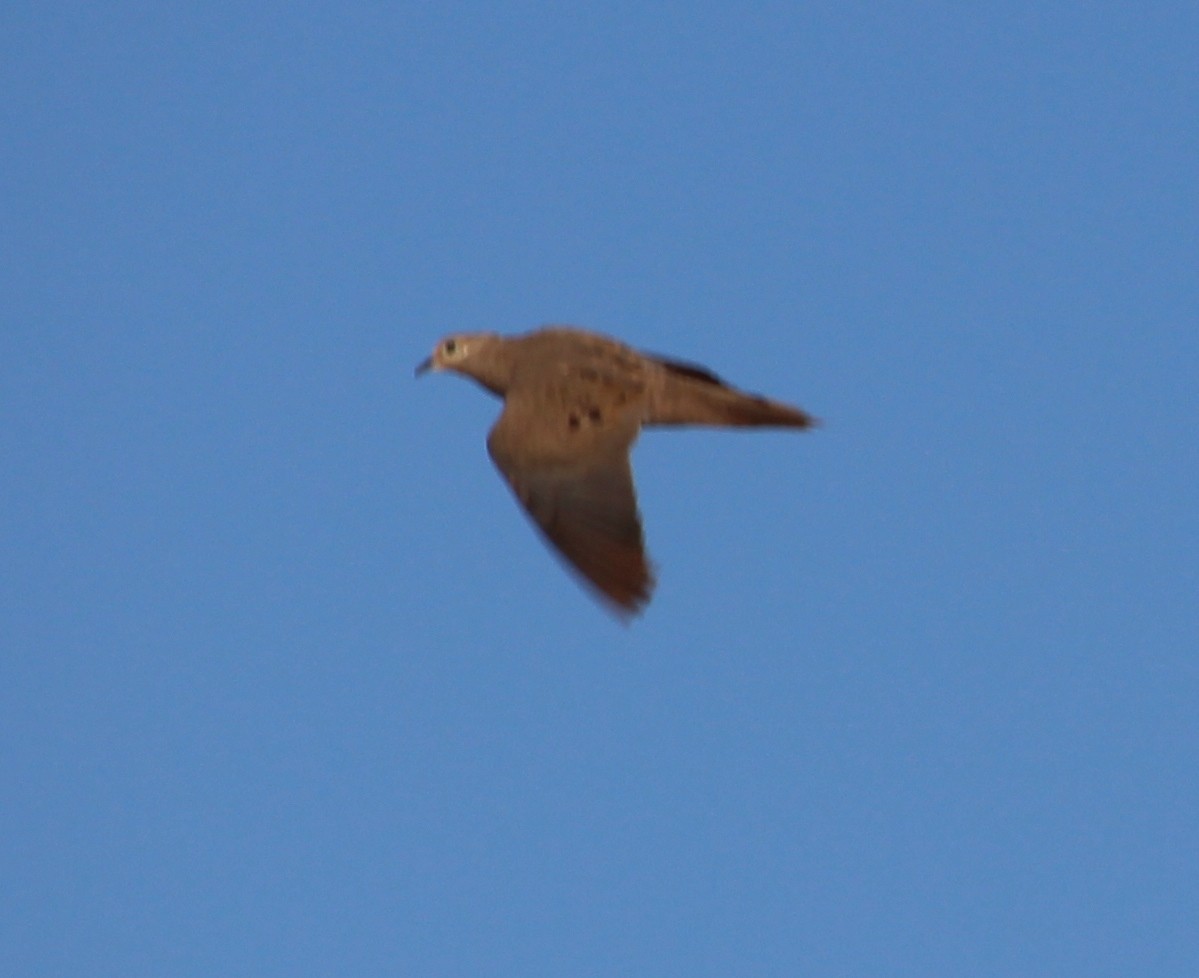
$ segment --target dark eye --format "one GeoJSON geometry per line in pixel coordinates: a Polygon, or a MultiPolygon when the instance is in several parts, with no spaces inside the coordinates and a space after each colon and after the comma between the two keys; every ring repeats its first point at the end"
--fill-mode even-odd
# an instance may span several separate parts
{"type": "Polygon", "coordinates": [[[455,339],[447,339],[443,345],[444,352],[447,354],[452,355],[456,352],[457,347],[457,343],[455,339]]]}

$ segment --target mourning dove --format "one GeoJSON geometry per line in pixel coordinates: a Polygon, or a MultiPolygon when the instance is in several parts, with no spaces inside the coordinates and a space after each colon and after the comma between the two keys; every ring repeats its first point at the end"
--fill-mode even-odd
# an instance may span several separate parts
{"type": "Polygon", "coordinates": [[[489,455],[545,539],[619,616],[638,614],[648,602],[655,583],[652,568],[646,557],[630,462],[630,451],[642,426],[812,427],[817,420],[797,408],[735,389],[703,367],[636,351],[615,339],[573,328],[549,327],[512,337],[492,333],[454,334],[443,339],[415,372],[450,370],[470,377],[505,403],[487,441],[489,455]]]}

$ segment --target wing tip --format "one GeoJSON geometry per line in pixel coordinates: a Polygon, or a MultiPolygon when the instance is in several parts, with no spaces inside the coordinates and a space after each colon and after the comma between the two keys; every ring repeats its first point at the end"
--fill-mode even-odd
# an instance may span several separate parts
{"type": "Polygon", "coordinates": [[[651,601],[656,584],[656,578],[653,566],[646,561],[642,554],[637,554],[636,567],[626,568],[620,576],[601,582],[580,573],[580,576],[613,614],[626,626],[642,614],[651,601]]]}

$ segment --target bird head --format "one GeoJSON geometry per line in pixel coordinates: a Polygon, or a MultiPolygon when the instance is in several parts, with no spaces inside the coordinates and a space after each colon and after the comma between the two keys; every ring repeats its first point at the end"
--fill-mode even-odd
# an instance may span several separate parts
{"type": "Polygon", "coordinates": [[[441,339],[434,349],[432,354],[418,365],[415,372],[419,376],[430,371],[436,372],[449,370],[471,377],[490,390],[502,394],[506,386],[509,366],[508,359],[504,354],[502,338],[496,333],[476,333],[472,334],[452,334],[441,339]]]}
{"type": "Polygon", "coordinates": [[[418,377],[428,371],[461,370],[463,364],[469,356],[473,347],[477,345],[474,336],[463,334],[454,334],[441,339],[436,346],[432,354],[419,364],[415,370],[418,377]]]}

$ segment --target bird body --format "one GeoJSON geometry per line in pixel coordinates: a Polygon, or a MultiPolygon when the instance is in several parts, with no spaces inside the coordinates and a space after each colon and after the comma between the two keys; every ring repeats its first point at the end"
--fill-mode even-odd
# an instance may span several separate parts
{"type": "Polygon", "coordinates": [[[416,371],[450,370],[471,378],[504,401],[504,408],[487,441],[490,457],[547,541],[620,615],[636,614],[648,602],[654,585],[653,571],[645,554],[629,456],[641,427],[690,425],[810,428],[816,419],[800,409],[734,388],[703,367],[639,352],[609,337],[573,328],[549,327],[508,338],[495,333],[457,334],[444,338],[416,371]]]}

